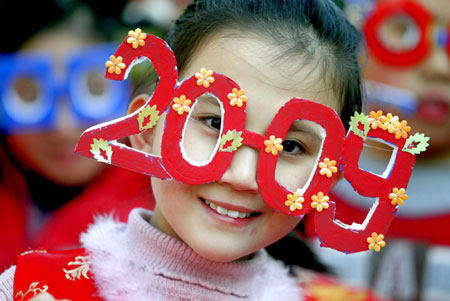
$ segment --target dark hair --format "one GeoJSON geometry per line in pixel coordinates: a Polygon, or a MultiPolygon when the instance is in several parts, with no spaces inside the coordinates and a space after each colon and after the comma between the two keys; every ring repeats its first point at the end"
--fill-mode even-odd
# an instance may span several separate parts
{"type": "Polygon", "coordinates": [[[64,24],[70,31],[75,29],[71,27],[85,27],[88,32],[84,34],[95,39],[95,41],[102,42],[107,42],[116,39],[119,30],[121,34],[125,33],[124,24],[119,21],[123,8],[127,4],[127,0],[116,0],[112,6],[108,0],[98,0],[94,1],[88,0],[42,0],[38,1],[29,1],[24,9],[24,4],[20,1],[0,1],[0,11],[7,12],[16,12],[20,11],[21,18],[0,18],[0,30],[3,36],[8,36],[8,42],[0,44],[0,53],[8,53],[17,51],[22,47],[24,43],[37,34],[48,29],[52,29],[73,17],[74,13],[84,10],[83,13],[90,12],[92,24],[84,22],[75,22],[71,24],[64,24]],[[20,34],[10,34],[12,28],[21,28],[20,34]],[[45,17],[36,17],[36,11],[45,11],[45,17]],[[32,22],[24,23],[24,20],[32,20],[32,22]],[[107,11],[104,7],[108,7],[107,11]]]}
{"type": "Polygon", "coordinates": [[[333,91],[339,98],[341,110],[340,115],[344,124],[348,129],[350,117],[356,112],[361,110],[362,103],[360,71],[357,59],[357,55],[362,38],[361,34],[346,18],[336,5],[329,0],[198,0],[190,4],[180,18],[176,20],[173,28],[169,33],[167,39],[177,59],[178,67],[181,71],[188,63],[193,54],[208,35],[224,30],[233,29],[240,31],[250,31],[275,41],[283,52],[279,57],[287,57],[291,60],[294,55],[302,55],[306,62],[316,63],[322,73],[322,77],[332,87],[333,91]]]}
{"type": "MultiPolygon", "coordinates": [[[[175,22],[174,26],[167,36],[167,40],[175,54],[179,70],[183,70],[188,64],[194,53],[208,36],[226,30],[247,31],[273,40],[283,53],[276,58],[286,57],[291,60],[300,54],[305,59],[301,62],[315,63],[321,72],[322,78],[330,85],[340,102],[341,111],[340,115],[345,127],[349,128],[349,120],[355,111],[361,111],[362,103],[361,77],[357,57],[362,38],[361,34],[346,18],[336,5],[330,0],[198,0],[191,3],[180,17],[175,22]]],[[[296,265],[319,271],[328,271],[327,267],[320,263],[307,244],[295,235],[288,235],[265,249],[274,257],[282,260],[288,265],[296,265]]],[[[156,82],[156,74],[152,71],[137,87],[133,94],[137,95],[141,92],[148,93],[147,89],[156,82]]],[[[301,222],[296,229],[301,230],[301,222]]]]}

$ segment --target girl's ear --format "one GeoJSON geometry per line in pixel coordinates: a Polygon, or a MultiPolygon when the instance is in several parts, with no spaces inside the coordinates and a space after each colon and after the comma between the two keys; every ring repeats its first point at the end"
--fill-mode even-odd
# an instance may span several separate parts
{"type": "Polygon", "coordinates": [[[335,178],[333,180],[332,187],[334,187],[343,177],[343,172],[339,169],[341,168],[338,168],[335,178]]]}
{"type": "MultiPolygon", "coordinates": [[[[132,147],[139,150],[150,154],[152,150],[153,138],[153,129],[148,129],[141,133],[136,135],[128,136],[132,147]]],[[[133,99],[129,105],[127,114],[133,113],[142,107],[148,100],[150,96],[147,94],[140,94],[133,99]]]]}

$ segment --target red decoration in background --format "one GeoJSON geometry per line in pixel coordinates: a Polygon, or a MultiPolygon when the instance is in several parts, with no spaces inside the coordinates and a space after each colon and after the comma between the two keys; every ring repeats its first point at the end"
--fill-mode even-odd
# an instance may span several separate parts
{"type": "Polygon", "coordinates": [[[427,36],[431,21],[431,17],[427,10],[415,2],[406,0],[407,1],[388,1],[378,2],[376,7],[371,15],[369,15],[363,27],[368,47],[378,59],[388,64],[396,66],[409,66],[419,62],[429,53],[432,43],[431,39],[427,36]],[[410,50],[400,51],[393,50],[380,39],[379,30],[383,22],[396,15],[408,15],[416,24],[420,35],[416,46],[410,50]]]}
{"type": "Polygon", "coordinates": [[[85,270],[85,274],[82,274],[73,281],[67,278],[64,269],[81,268],[76,265],[69,265],[74,263],[76,259],[87,257],[85,249],[75,249],[73,250],[54,252],[49,253],[45,252],[34,251],[18,256],[17,269],[18,273],[15,273],[14,284],[14,300],[29,300],[42,293],[50,293],[55,299],[62,300],[69,294],[71,300],[76,301],[88,300],[93,301],[101,301],[104,299],[98,296],[97,289],[93,280],[90,272],[85,270]],[[40,279],[39,283],[36,279],[40,279]]]}
{"type": "MultiPolygon", "coordinates": [[[[27,205],[25,199],[14,194],[6,187],[0,185],[0,191],[2,198],[0,209],[3,214],[0,223],[1,250],[0,255],[0,273],[13,264],[18,254],[29,249],[41,249],[58,250],[79,247],[79,235],[86,231],[87,227],[94,222],[94,217],[103,214],[111,214],[120,221],[126,221],[131,210],[137,207],[142,207],[153,210],[155,202],[151,192],[150,179],[143,175],[112,166],[107,166],[91,184],[83,190],[81,194],[68,203],[54,211],[37,232],[30,238],[25,232],[27,223],[26,212],[27,205]]],[[[18,188],[23,188],[20,184],[18,188]]]]}

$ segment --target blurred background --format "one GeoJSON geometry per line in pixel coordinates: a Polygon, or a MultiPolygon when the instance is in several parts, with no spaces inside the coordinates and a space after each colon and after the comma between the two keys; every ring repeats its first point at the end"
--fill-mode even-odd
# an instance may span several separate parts
{"type": "MultiPolygon", "coordinates": [[[[343,280],[349,283],[371,287],[378,295],[398,300],[450,300],[450,196],[447,192],[450,182],[450,4],[445,0],[346,0],[339,3],[353,24],[364,32],[366,41],[363,47],[360,60],[365,80],[365,112],[382,110],[385,115],[389,112],[408,122],[412,133],[423,133],[430,138],[427,151],[418,155],[406,193],[408,198],[398,211],[385,238],[387,245],[379,253],[368,252],[346,255],[319,246],[317,241],[315,250],[321,260],[343,280]]],[[[344,178],[336,186],[329,197],[336,202],[336,219],[350,225],[354,222],[360,224],[364,222],[375,200],[358,195],[344,178]]],[[[379,175],[389,171],[388,163],[395,153],[389,145],[367,139],[359,161],[359,167],[379,175]]],[[[314,236],[313,223],[308,215],[307,228],[310,236],[314,236]]]]}
{"type": "MultiPolygon", "coordinates": [[[[113,211],[121,219],[126,219],[129,210],[136,206],[152,208],[154,200],[143,198],[149,188],[149,178],[74,155],[73,150],[82,131],[91,125],[125,114],[134,81],[143,73],[136,67],[127,83],[103,80],[105,62],[130,30],[139,27],[145,32],[164,38],[171,25],[190,1],[186,0],[86,1],[61,0],[49,1],[22,1],[2,0],[0,5],[3,40],[0,53],[0,271],[12,264],[20,252],[36,248],[62,249],[77,246],[78,236],[92,220],[94,214],[113,211]]],[[[413,133],[420,132],[431,138],[428,151],[419,155],[407,190],[408,198],[398,212],[385,239],[387,245],[380,253],[368,252],[347,255],[320,247],[315,235],[312,214],[307,217],[301,229],[320,261],[346,283],[372,288],[378,295],[396,300],[450,300],[450,196],[447,190],[450,180],[450,6],[447,0],[335,0],[336,5],[343,9],[353,24],[363,31],[366,37],[366,44],[362,46],[360,61],[365,79],[365,112],[383,110],[408,121],[413,133]]],[[[329,196],[336,202],[336,218],[346,224],[363,223],[375,200],[359,196],[343,178],[329,196]]],[[[376,141],[367,141],[359,161],[360,167],[381,175],[386,169],[390,159],[395,153],[390,146],[376,141]]]]}
{"type": "MultiPolygon", "coordinates": [[[[41,1],[0,1],[2,35],[4,39],[0,49],[0,250],[0,272],[10,266],[21,252],[37,249],[64,249],[78,247],[78,235],[92,222],[94,215],[111,212],[121,220],[126,220],[129,211],[136,206],[152,208],[154,201],[150,192],[149,178],[98,162],[75,154],[74,149],[82,132],[90,126],[125,115],[133,87],[133,80],[117,82],[104,79],[105,63],[126,36],[129,30],[141,27],[145,32],[164,37],[172,22],[181,12],[186,3],[178,1],[97,1],[45,0],[41,1]]],[[[131,77],[137,78],[142,75],[138,67],[131,77]]]]}

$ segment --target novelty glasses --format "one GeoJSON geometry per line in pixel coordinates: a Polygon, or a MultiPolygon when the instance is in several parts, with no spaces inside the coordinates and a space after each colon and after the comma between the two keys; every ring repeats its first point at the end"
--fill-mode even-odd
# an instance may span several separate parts
{"type": "Polygon", "coordinates": [[[363,27],[367,41],[367,45],[378,59],[388,64],[395,66],[411,66],[423,60],[430,52],[434,44],[445,49],[450,56],[450,24],[445,28],[436,26],[433,21],[432,15],[423,7],[419,3],[409,0],[404,1],[385,1],[376,4],[375,8],[367,17],[366,22],[363,27]]]}
{"type": "Polygon", "coordinates": [[[58,112],[57,105],[58,100],[64,98],[68,99],[75,120],[82,126],[96,123],[123,115],[126,111],[129,88],[126,82],[114,82],[105,80],[102,75],[104,71],[104,57],[115,50],[112,45],[100,45],[82,49],[73,53],[67,57],[65,64],[66,76],[62,79],[55,74],[52,56],[41,53],[26,52],[0,56],[0,109],[1,113],[0,122],[0,127],[3,132],[14,133],[25,131],[48,130],[54,128],[58,112]]]}
{"type": "Polygon", "coordinates": [[[229,166],[235,153],[245,146],[258,150],[257,179],[259,190],[265,202],[274,210],[287,215],[302,217],[311,210],[315,210],[315,226],[323,244],[344,252],[356,252],[369,249],[366,239],[374,233],[385,233],[399,205],[391,200],[389,196],[397,191],[404,192],[411,174],[415,157],[426,145],[426,138],[408,135],[409,129],[390,115],[376,114],[370,117],[358,113],[352,118],[351,129],[346,137],[343,124],[334,110],[317,102],[294,97],[280,108],[263,135],[246,129],[246,98],[244,89],[227,76],[203,68],[181,83],[177,82],[177,65],[173,52],[163,40],[143,33],[137,28],[126,39],[106,64],[107,68],[106,77],[115,80],[123,80],[131,66],[145,58],[150,58],[159,77],[159,81],[153,94],[144,106],[130,115],[87,129],[80,138],[76,151],[82,155],[162,179],[170,179],[193,185],[218,181],[229,166]],[[344,175],[359,193],[366,196],[379,198],[363,226],[357,229],[334,220],[334,204],[327,195],[339,168],[343,170],[344,175]],[[358,168],[358,160],[366,138],[380,139],[395,149],[391,163],[384,175],[379,176],[358,168]],[[138,134],[154,127],[165,111],[166,115],[161,145],[161,156],[155,156],[120,144],[117,140],[126,136],[138,134]],[[292,138],[290,133],[293,128],[305,135],[292,138]],[[333,234],[337,232],[341,234],[339,241],[333,234]]]}

